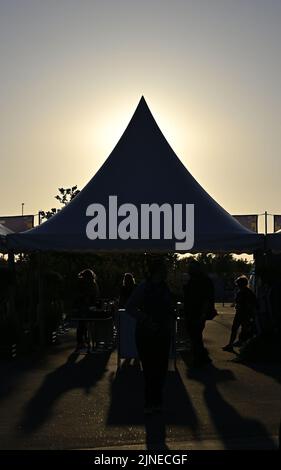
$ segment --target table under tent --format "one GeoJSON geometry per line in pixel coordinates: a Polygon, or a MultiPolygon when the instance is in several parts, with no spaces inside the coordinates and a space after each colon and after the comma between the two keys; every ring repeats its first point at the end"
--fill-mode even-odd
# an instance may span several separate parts
{"type": "MultiPolygon", "coordinates": [[[[73,252],[80,253],[129,252],[230,253],[254,253],[264,248],[264,236],[253,232],[245,228],[216,202],[200,185],[181,162],[164,137],[153,117],[144,98],[142,97],[131,120],[116,146],[103,165],[78,195],[61,211],[42,224],[25,232],[8,235],[8,246],[11,253],[28,252],[73,252]]],[[[119,352],[122,357],[130,353],[126,348],[126,344],[130,342],[127,335],[122,342],[119,352]]]]}

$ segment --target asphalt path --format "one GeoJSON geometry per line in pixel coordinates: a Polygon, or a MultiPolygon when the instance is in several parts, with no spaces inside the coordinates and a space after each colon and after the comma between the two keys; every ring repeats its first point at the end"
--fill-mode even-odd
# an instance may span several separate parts
{"type": "Polygon", "coordinates": [[[233,308],[219,306],[219,315],[216,319],[208,322],[205,333],[205,342],[214,363],[199,370],[193,370],[188,365],[188,355],[178,356],[176,371],[171,363],[165,390],[164,413],[146,418],[143,413],[143,381],[141,369],[135,364],[124,364],[120,371],[116,371],[117,358],[116,351],[90,355],[78,355],[74,353],[75,345],[74,331],[70,331],[62,340],[45,354],[0,362],[1,381],[0,388],[0,449],[185,449],[272,449],[278,446],[278,433],[281,415],[281,376],[280,367],[268,364],[242,364],[234,361],[235,354],[223,352],[221,348],[227,343],[233,317],[233,308]]]}

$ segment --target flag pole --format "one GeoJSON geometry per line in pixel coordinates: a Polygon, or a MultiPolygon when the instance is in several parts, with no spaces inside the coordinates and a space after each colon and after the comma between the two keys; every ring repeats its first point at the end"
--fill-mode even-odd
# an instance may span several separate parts
{"type": "Polygon", "coordinates": [[[268,231],[267,222],[267,218],[268,214],[266,210],[264,214],[265,216],[265,234],[266,236],[268,231]]]}

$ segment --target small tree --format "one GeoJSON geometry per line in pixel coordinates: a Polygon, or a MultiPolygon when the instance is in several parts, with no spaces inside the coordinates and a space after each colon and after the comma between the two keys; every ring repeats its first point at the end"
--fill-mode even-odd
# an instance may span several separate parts
{"type": "MultiPolygon", "coordinates": [[[[58,188],[59,194],[58,194],[54,197],[59,201],[62,206],[66,206],[80,191],[77,187],[77,185],[70,188],[58,188]]],[[[40,216],[41,220],[47,220],[60,211],[60,209],[56,208],[52,208],[51,210],[47,211],[40,211],[40,216]]]]}

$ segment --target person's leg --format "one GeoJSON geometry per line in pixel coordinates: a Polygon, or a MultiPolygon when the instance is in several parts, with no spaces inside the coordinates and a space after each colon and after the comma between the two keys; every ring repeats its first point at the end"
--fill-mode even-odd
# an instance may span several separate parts
{"type": "Polygon", "coordinates": [[[194,325],[192,333],[193,343],[193,366],[197,366],[203,365],[211,361],[209,357],[207,349],[204,347],[203,338],[203,329],[204,325],[199,324],[195,326],[194,325]]]}
{"type": "Polygon", "coordinates": [[[205,363],[209,363],[212,362],[209,356],[208,350],[207,349],[204,344],[203,333],[205,326],[205,321],[204,323],[200,325],[198,333],[199,345],[200,350],[199,351],[199,356],[201,360],[201,362],[205,363]]]}
{"type": "Polygon", "coordinates": [[[171,339],[170,332],[164,332],[156,341],[155,348],[158,352],[153,370],[153,406],[161,408],[163,399],[163,392],[168,370],[171,339]]]}
{"type": "Polygon", "coordinates": [[[143,358],[143,363],[142,361],[144,377],[145,399],[145,407],[153,407],[155,403],[156,395],[157,378],[158,374],[156,370],[156,365],[157,357],[154,356],[154,351],[150,344],[146,344],[146,352],[143,358]]]}
{"type": "Polygon", "coordinates": [[[241,315],[240,317],[239,313],[236,313],[234,318],[232,326],[230,339],[229,344],[232,345],[235,341],[239,328],[241,325],[241,315]]]}
{"type": "Polygon", "coordinates": [[[194,323],[190,321],[190,318],[186,317],[185,318],[185,325],[187,337],[187,341],[189,342],[190,346],[191,353],[192,359],[191,359],[193,362],[195,355],[196,357],[197,349],[196,332],[195,330],[194,323]]]}
{"type": "Polygon", "coordinates": [[[193,362],[196,361],[200,353],[200,342],[201,338],[200,337],[200,333],[194,324],[190,328],[190,335],[192,348],[193,362]]]}
{"type": "Polygon", "coordinates": [[[241,325],[241,317],[239,313],[237,311],[234,317],[231,332],[229,343],[224,347],[223,346],[223,350],[228,351],[233,351],[233,345],[235,341],[239,328],[241,325]]]}
{"type": "Polygon", "coordinates": [[[78,322],[76,333],[77,346],[81,346],[83,343],[83,324],[84,322],[80,320],[78,322]]]}
{"type": "Polygon", "coordinates": [[[88,322],[87,323],[87,337],[88,335],[87,341],[89,353],[91,351],[89,350],[94,350],[95,346],[95,328],[94,321],[90,321],[88,322]]]}
{"type": "Polygon", "coordinates": [[[242,343],[247,341],[252,337],[253,337],[255,333],[254,322],[253,318],[250,317],[245,315],[241,321],[241,331],[239,337],[239,341],[242,345],[242,343]]]}
{"type": "Polygon", "coordinates": [[[152,386],[153,388],[153,376],[152,371],[151,362],[154,358],[153,349],[150,344],[151,340],[149,336],[148,336],[143,328],[137,326],[136,331],[136,344],[140,361],[142,366],[144,379],[144,388],[145,408],[152,407],[153,395],[152,386]]]}

